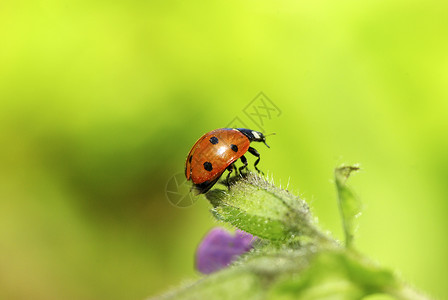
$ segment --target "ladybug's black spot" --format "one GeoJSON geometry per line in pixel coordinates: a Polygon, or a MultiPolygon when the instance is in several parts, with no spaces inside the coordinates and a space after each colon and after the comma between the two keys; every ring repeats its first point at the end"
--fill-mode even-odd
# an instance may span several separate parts
{"type": "Polygon", "coordinates": [[[232,144],[231,144],[230,148],[235,152],[238,152],[238,147],[236,145],[232,144]]]}
{"type": "Polygon", "coordinates": [[[205,170],[208,171],[212,171],[213,168],[211,163],[209,162],[205,162],[203,165],[205,170]]]}
{"type": "Polygon", "coordinates": [[[189,162],[190,164],[192,160],[192,156],[190,156],[189,158],[189,162]]]}
{"type": "Polygon", "coordinates": [[[213,144],[217,144],[219,141],[217,137],[214,136],[210,138],[209,141],[213,144]]]}

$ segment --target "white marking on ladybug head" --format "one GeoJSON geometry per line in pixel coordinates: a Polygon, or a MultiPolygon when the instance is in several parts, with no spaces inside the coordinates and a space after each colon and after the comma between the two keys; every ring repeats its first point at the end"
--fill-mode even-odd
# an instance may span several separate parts
{"type": "Polygon", "coordinates": [[[259,138],[260,140],[260,134],[259,136],[258,132],[254,131],[252,131],[252,136],[253,134],[254,138],[258,140],[259,138]]]}

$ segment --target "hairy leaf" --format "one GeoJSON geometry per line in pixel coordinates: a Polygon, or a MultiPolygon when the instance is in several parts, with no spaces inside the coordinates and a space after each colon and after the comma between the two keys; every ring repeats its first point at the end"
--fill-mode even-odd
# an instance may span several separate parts
{"type": "Polygon", "coordinates": [[[359,216],[361,212],[361,202],[355,195],[351,188],[346,184],[346,182],[352,172],[360,169],[355,166],[343,166],[335,169],[335,181],[338,194],[339,206],[343,224],[345,235],[345,242],[347,247],[351,247],[353,242],[354,234],[357,228],[357,224],[356,220],[359,216]]]}

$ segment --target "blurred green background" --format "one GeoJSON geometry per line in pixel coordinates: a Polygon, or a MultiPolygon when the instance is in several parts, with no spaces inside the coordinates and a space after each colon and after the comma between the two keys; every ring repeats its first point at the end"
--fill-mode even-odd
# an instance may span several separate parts
{"type": "Polygon", "coordinates": [[[201,198],[191,207],[179,209],[168,202],[165,191],[168,180],[183,170],[185,157],[196,139],[209,130],[227,126],[236,116],[250,128],[259,129],[243,110],[261,90],[282,112],[264,122],[263,130],[278,134],[267,139],[272,149],[256,145],[262,156],[260,168],[309,201],[322,226],[342,238],[332,171],[340,163],[359,163],[363,170],[350,181],[365,205],[356,242],[360,250],[384,265],[397,270],[406,280],[437,298],[448,299],[448,242],[448,37],[448,2],[444,1],[175,1],[3,1],[0,5],[0,299],[141,299],[200,276],[194,269],[194,251],[201,237],[214,225],[206,198],[201,198]]]}

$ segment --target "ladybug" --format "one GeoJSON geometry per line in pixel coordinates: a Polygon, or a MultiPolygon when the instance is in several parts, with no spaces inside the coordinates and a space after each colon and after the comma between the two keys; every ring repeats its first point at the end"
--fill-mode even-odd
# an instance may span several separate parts
{"type": "Polygon", "coordinates": [[[240,159],[244,165],[238,169],[240,172],[247,167],[248,163],[244,155],[247,151],[258,158],[254,164],[255,169],[260,172],[257,166],[260,160],[260,155],[256,149],[249,146],[252,141],[262,142],[269,148],[265,140],[263,133],[249,129],[239,128],[221,128],[209,132],[205,134],[194,144],[187,157],[186,161],[185,174],[188,181],[191,180],[199,194],[207,192],[219,179],[224,172],[228,169],[227,182],[234,168],[235,161],[240,159]]]}

